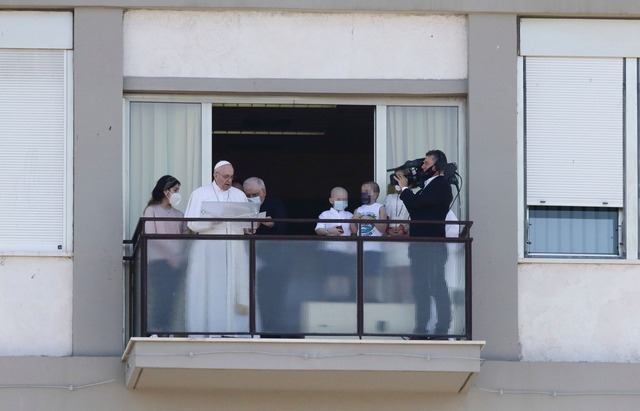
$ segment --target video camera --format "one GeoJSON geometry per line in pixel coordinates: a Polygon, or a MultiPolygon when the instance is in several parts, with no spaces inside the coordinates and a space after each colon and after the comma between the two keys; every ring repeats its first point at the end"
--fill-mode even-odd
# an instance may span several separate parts
{"type": "Polygon", "coordinates": [[[394,176],[399,171],[405,176],[407,177],[409,187],[412,187],[420,185],[426,180],[426,174],[421,168],[423,162],[423,158],[419,158],[414,160],[407,160],[404,164],[400,166],[395,168],[387,169],[387,171],[394,171],[390,176],[390,183],[395,186],[397,183],[394,176]]]}
{"type": "MultiPolygon", "coordinates": [[[[422,170],[423,158],[419,158],[414,160],[408,160],[402,165],[395,168],[387,169],[387,171],[394,171],[390,176],[390,183],[397,186],[397,182],[393,176],[399,171],[407,177],[409,187],[412,188],[418,186],[420,186],[430,177],[431,173],[427,173],[422,170]]],[[[444,177],[449,184],[454,185],[459,190],[459,178],[457,163],[446,163],[444,170],[444,177]]]]}

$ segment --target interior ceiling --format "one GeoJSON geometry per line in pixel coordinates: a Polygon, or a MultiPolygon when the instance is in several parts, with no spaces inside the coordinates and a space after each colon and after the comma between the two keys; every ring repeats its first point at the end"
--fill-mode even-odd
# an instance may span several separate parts
{"type": "MultiPolygon", "coordinates": [[[[315,160],[326,166],[328,154],[336,163],[342,155],[357,160],[362,167],[366,167],[369,175],[373,176],[374,106],[334,106],[274,107],[270,106],[254,107],[242,107],[216,106],[213,110],[212,118],[213,140],[213,159],[225,158],[235,164],[247,157],[268,156],[273,159],[285,156],[288,162],[296,162],[303,158],[306,164],[313,164],[315,160]]],[[[246,168],[238,170],[238,174],[246,174],[246,168]]]]}
{"type": "Polygon", "coordinates": [[[244,107],[224,107],[214,107],[214,114],[213,129],[214,133],[220,131],[246,131],[283,132],[315,132],[326,133],[338,127],[344,130],[348,130],[359,122],[357,118],[353,118],[352,121],[345,122],[341,121],[340,111],[344,111],[334,106],[314,106],[276,107],[272,106],[244,107]]]}

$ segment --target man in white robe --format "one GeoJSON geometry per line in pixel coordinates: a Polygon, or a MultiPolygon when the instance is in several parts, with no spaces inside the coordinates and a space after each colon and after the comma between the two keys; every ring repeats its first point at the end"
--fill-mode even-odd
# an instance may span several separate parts
{"type": "MultiPolygon", "coordinates": [[[[214,332],[218,334],[229,334],[249,331],[249,258],[247,244],[242,240],[200,240],[196,237],[192,245],[187,275],[186,306],[186,319],[187,331],[196,334],[203,332],[214,332]]],[[[229,162],[224,160],[217,163],[214,168],[212,183],[206,184],[192,192],[185,214],[185,218],[208,218],[223,217],[210,214],[203,210],[203,202],[212,202],[247,203],[247,198],[242,191],[232,186],[234,168],[229,162]]],[[[243,234],[245,228],[249,223],[235,222],[189,221],[188,226],[192,231],[202,235],[243,234]]]]}

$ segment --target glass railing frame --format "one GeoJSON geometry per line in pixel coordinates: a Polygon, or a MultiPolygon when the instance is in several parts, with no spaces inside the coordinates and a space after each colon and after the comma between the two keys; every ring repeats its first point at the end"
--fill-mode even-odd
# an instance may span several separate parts
{"type": "Polygon", "coordinates": [[[353,234],[349,236],[319,236],[314,233],[307,235],[218,234],[209,236],[191,232],[183,234],[155,234],[145,233],[145,223],[149,221],[171,221],[248,222],[252,227],[258,227],[261,222],[310,223],[352,223],[358,226],[364,224],[389,223],[391,220],[357,220],[319,219],[211,218],[161,218],[141,217],[138,222],[132,238],[123,242],[123,260],[126,287],[125,296],[126,305],[125,326],[129,337],[149,336],[147,305],[147,265],[147,252],[148,240],[192,240],[200,238],[210,241],[239,240],[249,241],[249,331],[231,333],[222,331],[198,332],[174,332],[169,334],[177,336],[197,334],[251,336],[259,336],[266,338],[275,333],[267,333],[256,330],[256,242],[261,240],[278,241],[298,240],[324,242],[355,242],[357,267],[356,280],[357,312],[356,333],[301,333],[291,334],[296,338],[308,336],[313,337],[400,337],[404,338],[470,340],[472,336],[472,294],[471,290],[472,278],[472,239],[470,232],[473,221],[461,221],[393,220],[393,223],[402,223],[410,226],[418,224],[457,225],[461,227],[461,236],[457,237],[363,237],[353,234]],[[451,334],[443,335],[402,333],[400,334],[364,332],[364,299],[363,244],[368,241],[381,242],[403,242],[446,243],[464,244],[465,249],[464,274],[465,325],[464,334],[451,334]],[[135,278],[133,274],[135,262],[140,260],[140,284],[141,290],[137,290],[135,278]]]}

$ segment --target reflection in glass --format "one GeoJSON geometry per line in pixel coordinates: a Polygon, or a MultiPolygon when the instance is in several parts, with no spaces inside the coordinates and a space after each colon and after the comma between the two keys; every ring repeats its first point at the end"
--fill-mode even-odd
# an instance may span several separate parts
{"type": "Polygon", "coordinates": [[[353,242],[332,242],[331,247],[326,247],[330,241],[294,241],[256,240],[256,300],[258,316],[258,332],[279,334],[300,333],[357,333],[357,320],[354,309],[356,301],[355,293],[357,261],[353,242]],[[335,251],[341,248],[347,252],[335,251]]]}
{"type": "Polygon", "coordinates": [[[462,335],[465,330],[465,303],[464,292],[465,286],[464,267],[465,259],[463,243],[447,243],[414,242],[410,244],[399,242],[381,242],[383,259],[381,266],[380,281],[383,286],[381,303],[364,302],[364,332],[376,334],[462,335]],[[438,306],[444,314],[441,321],[449,324],[445,330],[443,325],[438,323],[438,306]],[[446,296],[439,295],[440,305],[436,304],[436,292],[446,292],[446,296]],[[441,289],[432,287],[440,281],[441,289]],[[440,280],[433,277],[442,273],[440,280]],[[440,270],[435,264],[442,264],[440,270]],[[422,282],[416,284],[416,278],[422,282]],[[406,290],[411,290],[409,296],[406,290]]]}
{"type": "MultiPolygon", "coordinates": [[[[357,248],[355,239],[318,241],[267,239],[255,239],[255,293],[256,333],[266,337],[272,336],[357,334],[357,248]],[[334,247],[340,242],[349,251],[337,256],[334,250],[325,248],[330,241],[334,247]]],[[[465,335],[465,244],[461,243],[410,242],[366,240],[378,243],[378,253],[363,253],[363,333],[379,335],[465,335]],[[447,309],[450,319],[445,330],[440,329],[442,304],[436,297],[436,290],[431,288],[433,267],[439,261],[442,265],[442,278],[448,298],[447,309]],[[420,276],[425,282],[416,286],[415,276],[420,276]]],[[[147,239],[149,248],[159,244],[179,243],[189,258],[188,263],[170,272],[159,270],[153,260],[147,261],[147,334],[231,335],[249,333],[249,236],[236,240],[219,239],[214,236],[196,236],[189,239],[147,239]],[[238,312],[239,301],[247,301],[246,311],[238,312]]],[[[143,294],[139,293],[134,296],[133,328],[141,331],[141,305],[143,294]]],[[[139,262],[133,269],[135,290],[143,290],[139,262]]]]}
{"type": "Polygon", "coordinates": [[[208,239],[192,240],[189,255],[189,265],[186,278],[186,330],[194,334],[203,333],[221,333],[249,332],[249,265],[248,240],[231,240],[219,239],[213,236],[200,236],[208,239]]]}

